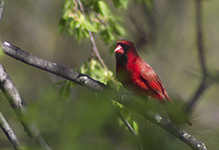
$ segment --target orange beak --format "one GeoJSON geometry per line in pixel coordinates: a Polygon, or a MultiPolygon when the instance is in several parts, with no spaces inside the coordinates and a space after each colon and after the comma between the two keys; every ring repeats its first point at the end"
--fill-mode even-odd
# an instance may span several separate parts
{"type": "Polygon", "coordinates": [[[120,45],[119,45],[115,48],[114,52],[122,54],[124,54],[124,51],[122,46],[120,45]]]}

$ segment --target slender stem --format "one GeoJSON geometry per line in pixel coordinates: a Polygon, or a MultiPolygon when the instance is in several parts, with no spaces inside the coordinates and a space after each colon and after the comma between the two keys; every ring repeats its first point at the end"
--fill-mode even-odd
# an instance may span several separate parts
{"type": "Polygon", "coordinates": [[[186,111],[190,112],[195,105],[198,99],[203,93],[207,88],[208,86],[207,80],[208,74],[204,52],[205,51],[204,48],[203,37],[202,20],[202,5],[201,0],[195,0],[196,4],[196,19],[197,41],[197,46],[198,50],[199,60],[203,75],[203,77],[199,87],[197,89],[195,93],[191,99],[190,101],[189,99],[188,107],[187,105],[186,111]]]}
{"type": "MultiPolygon", "coordinates": [[[[92,31],[89,31],[90,39],[92,46],[92,50],[93,52],[96,56],[104,68],[107,69],[107,67],[100,55],[96,45],[95,42],[94,38],[91,32],[92,31]]],[[[84,16],[85,16],[85,14],[82,4],[80,0],[77,0],[77,1],[84,16]]]]}
{"type": "Polygon", "coordinates": [[[139,140],[137,133],[136,133],[130,124],[123,116],[119,111],[118,113],[119,117],[123,122],[125,125],[134,136],[138,144],[139,150],[143,150],[143,147],[139,140]]]}
{"type": "Polygon", "coordinates": [[[102,65],[106,70],[107,68],[107,67],[103,60],[102,59],[96,46],[93,35],[92,34],[90,30],[89,32],[90,38],[92,45],[92,49],[94,53],[99,60],[102,65]]]}
{"type": "Polygon", "coordinates": [[[206,62],[204,54],[204,48],[203,39],[203,35],[202,30],[203,32],[202,25],[202,7],[201,0],[195,0],[196,2],[196,17],[197,33],[197,41],[198,51],[200,64],[203,72],[203,76],[207,76],[208,72],[207,71],[206,62]]]}

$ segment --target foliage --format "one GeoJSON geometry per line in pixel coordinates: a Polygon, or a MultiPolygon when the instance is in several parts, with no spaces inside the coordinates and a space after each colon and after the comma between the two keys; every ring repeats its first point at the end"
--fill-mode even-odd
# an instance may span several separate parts
{"type": "MultiPolygon", "coordinates": [[[[104,1],[100,0],[66,0],[63,6],[63,15],[59,25],[61,34],[65,32],[75,37],[78,41],[80,43],[82,39],[89,38],[92,42],[92,33],[95,33],[99,35],[101,40],[107,45],[122,37],[126,34],[125,29],[117,22],[125,22],[121,17],[115,17],[112,13],[112,11],[104,1]]],[[[89,76],[94,79],[106,84],[113,88],[117,90],[121,90],[121,84],[117,80],[111,71],[103,65],[99,57],[97,60],[92,54],[88,61],[83,63],[80,69],[80,72],[89,76]]],[[[116,102],[112,102],[120,111],[124,118],[132,127],[136,135],[138,134],[138,124],[133,118],[133,114],[128,110],[116,102]]],[[[120,8],[127,9],[128,4],[129,0],[112,0],[114,6],[118,9],[120,8]]],[[[65,98],[69,98],[70,88],[70,83],[67,81],[65,81],[62,87],[60,92],[65,98]]],[[[148,6],[153,7],[153,0],[147,0],[143,2],[145,2],[148,6]]],[[[111,54],[115,46],[113,43],[109,50],[111,54]]],[[[121,120],[119,120],[120,125],[127,125],[121,120]]]]}
{"type": "MultiPolygon", "coordinates": [[[[72,35],[80,42],[82,39],[90,37],[89,32],[97,33],[99,34],[101,39],[106,43],[104,44],[108,44],[113,41],[120,37],[124,36],[126,33],[125,29],[118,23],[118,21],[122,21],[122,19],[118,17],[113,16],[110,9],[104,1],[96,0],[80,0],[82,1],[74,0],[66,0],[64,4],[63,5],[63,11],[64,11],[59,27],[60,27],[60,31],[62,34],[65,30],[68,34],[72,35]]],[[[118,8],[119,7],[127,8],[128,0],[120,0],[118,1],[113,1],[115,6],[118,8]]]]}

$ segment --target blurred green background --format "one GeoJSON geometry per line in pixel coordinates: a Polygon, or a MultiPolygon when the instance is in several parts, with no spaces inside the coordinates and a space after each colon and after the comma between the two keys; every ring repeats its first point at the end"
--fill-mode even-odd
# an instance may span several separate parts
{"type": "MultiPolygon", "coordinates": [[[[110,101],[103,101],[103,97],[99,97],[93,100],[94,93],[82,87],[78,86],[72,89],[71,97],[64,101],[60,100],[58,95],[60,87],[53,84],[63,79],[41,70],[34,68],[5,55],[0,58],[2,64],[8,73],[24,99],[27,103],[31,113],[31,117],[35,119],[44,135],[53,149],[117,149],[124,150],[138,149],[136,142],[134,142],[131,133],[120,126],[113,108],[111,108],[110,101]]],[[[198,55],[196,39],[196,26],[195,1],[187,0],[155,0],[155,13],[151,12],[144,5],[138,1],[130,0],[127,10],[121,8],[115,9],[111,0],[105,0],[109,7],[113,10],[113,14],[121,17],[126,21],[121,24],[125,27],[127,34],[124,38],[135,43],[137,50],[141,57],[151,65],[159,76],[165,87],[170,97],[187,101],[193,96],[200,83],[202,78],[198,55]]],[[[87,61],[91,54],[91,44],[88,39],[84,40],[79,44],[74,38],[66,34],[59,35],[59,24],[62,14],[61,8],[64,1],[58,0],[24,0],[20,1],[6,0],[4,4],[3,16],[0,22],[0,36],[1,40],[6,41],[30,53],[48,60],[70,68],[79,69],[83,62],[87,61]]],[[[209,150],[214,150],[219,149],[219,109],[218,92],[219,88],[219,84],[213,84],[200,98],[190,118],[193,123],[192,127],[185,126],[184,128],[199,140],[204,142],[209,150]]],[[[212,73],[218,71],[219,63],[218,59],[219,55],[218,47],[219,31],[219,1],[202,1],[203,7],[202,11],[203,17],[203,27],[205,51],[205,55],[208,70],[212,73]]],[[[144,133],[148,137],[141,137],[144,147],[150,149],[189,149],[189,147],[168,133],[146,120],[135,114],[134,114],[139,124],[140,133],[144,133]]],[[[34,145],[27,136],[6,99],[1,93],[0,108],[1,111],[8,121],[23,144],[29,148],[34,145]]],[[[115,71],[115,62],[114,55],[109,53],[109,49],[111,45],[105,45],[98,35],[94,34],[95,40],[100,53],[110,70],[115,71]]],[[[0,131],[0,149],[14,149],[2,131],[0,131]]]]}

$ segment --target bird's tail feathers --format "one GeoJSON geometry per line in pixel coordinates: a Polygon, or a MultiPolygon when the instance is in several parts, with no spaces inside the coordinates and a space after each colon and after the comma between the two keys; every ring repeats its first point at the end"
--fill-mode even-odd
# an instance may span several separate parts
{"type": "Polygon", "coordinates": [[[180,110],[174,102],[168,97],[168,100],[167,98],[165,103],[162,103],[163,106],[165,110],[169,116],[172,122],[178,124],[183,124],[188,123],[186,124],[192,125],[191,121],[186,117],[186,113],[180,110]]]}

